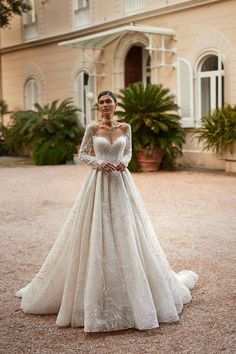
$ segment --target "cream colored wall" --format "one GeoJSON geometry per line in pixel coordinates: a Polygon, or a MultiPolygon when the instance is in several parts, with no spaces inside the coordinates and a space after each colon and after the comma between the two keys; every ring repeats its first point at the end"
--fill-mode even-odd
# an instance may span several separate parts
{"type": "MultiPolygon", "coordinates": [[[[210,6],[197,8],[160,16],[147,20],[139,21],[140,24],[147,24],[175,29],[176,33],[177,43],[173,42],[173,46],[177,46],[178,51],[177,55],[188,59],[194,68],[197,59],[192,53],[200,35],[204,37],[204,33],[208,31],[209,27],[213,28],[221,34],[229,43],[229,45],[232,50],[227,62],[229,74],[226,81],[227,86],[226,101],[230,103],[236,102],[236,59],[235,55],[236,45],[236,27],[234,23],[234,19],[236,12],[236,1],[230,1],[226,2],[216,3],[210,6]]],[[[22,84],[25,79],[27,69],[27,65],[34,64],[39,67],[44,77],[45,85],[47,92],[43,97],[47,100],[58,98],[65,96],[71,95],[72,80],[68,73],[73,65],[72,61],[76,56],[79,51],[78,49],[70,49],[52,44],[31,48],[3,55],[2,59],[3,63],[3,93],[5,98],[9,103],[12,108],[22,105],[22,94],[19,98],[19,92],[22,92],[22,84]],[[58,86],[61,81],[63,87],[58,86]]],[[[117,41],[115,41],[104,49],[104,55],[100,58],[106,61],[105,67],[97,68],[101,72],[105,71],[106,75],[106,79],[97,78],[97,86],[98,90],[109,87],[114,88],[114,54],[116,50],[117,41]]],[[[176,70],[170,69],[160,69],[157,74],[157,81],[171,88],[172,92],[177,92],[176,70]]],[[[173,61],[177,60],[174,55],[173,61]]],[[[52,16],[52,11],[48,16],[52,16]]]]}
{"type": "Polygon", "coordinates": [[[0,47],[2,48],[18,44],[20,44],[22,40],[22,34],[21,21],[21,17],[17,16],[13,18],[12,18],[10,27],[6,29],[0,29],[0,39],[1,37],[0,43],[0,47]]]}
{"type": "Polygon", "coordinates": [[[73,0],[65,0],[61,1],[55,0],[45,1],[44,5],[38,1],[39,11],[39,25],[41,28],[41,33],[43,37],[47,37],[55,35],[69,32],[73,30],[73,0]]]}
{"type": "Polygon", "coordinates": [[[2,67],[4,68],[2,77],[3,81],[3,96],[9,105],[10,110],[24,109],[24,82],[31,77],[36,77],[39,79],[42,93],[42,103],[46,103],[59,98],[61,100],[73,96],[73,69],[78,61],[79,50],[58,47],[57,43],[45,46],[39,47],[32,49],[27,49],[13,53],[10,53],[2,56],[2,67]]]}
{"type": "Polygon", "coordinates": [[[122,1],[123,0],[108,0],[110,1],[102,0],[95,0],[91,1],[91,24],[105,23],[110,21],[121,17],[121,15],[124,15],[124,7],[122,1]]]}
{"type": "MultiPolygon", "coordinates": [[[[36,16],[37,20],[36,23],[38,35],[35,39],[39,39],[65,33],[71,32],[73,29],[73,0],[65,0],[61,1],[57,0],[43,1],[36,1],[36,16]]],[[[3,48],[19,44],[25,42],[23,34],[22,18],[20,16],[16,16],[11,19],[10,27],[6,29],[1,29],[1,47],[3,48]]]]}
{"type": "MultiPolygon", "coordinates": [[[[235,104],[236,100],[236,26],[234,20],[236,16],[236,1],[232,0],[212,3],[213,4],[161,15],[148,19],[136,21],[135,24],[151,25],[175,29],[177,41],[173,41],[168,45],[177,47],[177,56],[173,56],[173,63],[179,56],[187,59],[195,71],[199,57],[209,49],[219,50],[223,56],[225,65],[226,91],[226,102],[235,104]]],[[[74,80],[81,68],[92,72],[93,68],[90,62],[94,59],[92,51],[86,52],[87,58],[85,63],[81,65],[81,49],[60,47],[55,43],[20,50],[2,54],[2,75],[3,97],[8,103],[10,110],[24,109],[24,82],[31,77],[37,77],[41,85],[42,103],[46,103],[56,99],[64,99],[68,97],[74,97],[74,80]]],[[[97,60],[105,60],[105,65],[97,65],[97,73],[105,73],[105,78],[97,77],[97,92],[106,89],[117,90],[122,87],[124,72],[124,64],[125,54],[129,47],[137,40],[145,46],[147,42],[146,36],[133,34],[128,40],[123,39],[114,41],[109,45],[97,56],[97,60]]],[[[184,157],[179,161],[185,164],[189,161],[193,165],[215,168],[223,168],[223,162],[208,152],[202,153],[201,147],[192,137],[192,131],[186,129],[187,135],[186,143],[184,147],[184,157]]],[[[67,14],[67,19],[64,23],[61,17],[53,12],[53,6],[47,14],[47,26],[41,25],[41,32],[47,34],[52,33],[56,34],[61,22],[61,31],[69,30],[73,24],[68,20],[71,16],[68,5],[70,0],[64,2],[60,10],[67,14]]],[[[178,93],[176,69],[155,69],[155,83],[160,82],[171,89],[172,93],[178,93]]],[[[19,18],[14,18],[12,30],[5,30],[5,34],[2,38],[4,45],[12,45],[21,39],[15,27],[19,26],[19,18]]],[[[106,11],[95,7],[93,11],[100,11],[98,21],[102,20],[102,16],[108,15],[113,6],[117,6],[117,0],[112,0],[106,11]]],[[[52,6],[53,1],[46,4],[52,6]]]]}

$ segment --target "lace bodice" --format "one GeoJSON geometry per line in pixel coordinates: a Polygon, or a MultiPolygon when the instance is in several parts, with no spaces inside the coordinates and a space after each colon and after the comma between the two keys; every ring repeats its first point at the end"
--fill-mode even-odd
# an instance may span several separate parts
{"type": "Polygon", "coordinates": [[[113,163],[117,163],[121,161],[127,166],[132,156],[131,128],[129,124],[126,134],[122,135],[118,137],[112,142],[109,141],[107,137],[95,135],[92,125],[89,125],[86,129],[81,145],[78,156],[77,162],[84,162],[92,166],[92,167],[100,169],[101,163],[104,161],[108,161],[113,163]],[[91,155],[92,147],[96,156],[91,155]]]}

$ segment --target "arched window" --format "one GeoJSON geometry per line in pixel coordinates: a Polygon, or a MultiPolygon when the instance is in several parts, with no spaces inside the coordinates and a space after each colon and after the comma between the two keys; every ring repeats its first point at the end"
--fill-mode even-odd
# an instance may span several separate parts
{"type": "Polygon", "coordinates": [[[95,120],[95,112],[92,108],[95,98],[94,94],[95,90],[94,85],[94,77],[90,75],[89,74],[89,73],[85,71],[81,71],[76,78],[75,83],[75,96],[76,94],[75,100],[82,111],[79,113],[79,117],[84,126],[87,126],[91,121],[95,120]]]}
{"type": "Polygon", "coordinates": [[[201,61],[198,68],[198,117],[199,119],[209,113],[213,110],[222,107],[224,104],[224,66],[220,55],[212,55],[212,54],[204,57],[201,61]]]}
{"type": "Polygon", "coordinates": [[[35,103],[40,103],[40,89],[37,80],[32,78],[27,81],[25,85],[24,96],[24,106],[26,110],[33,110],[35,109],[34,106],[35,103]]]}

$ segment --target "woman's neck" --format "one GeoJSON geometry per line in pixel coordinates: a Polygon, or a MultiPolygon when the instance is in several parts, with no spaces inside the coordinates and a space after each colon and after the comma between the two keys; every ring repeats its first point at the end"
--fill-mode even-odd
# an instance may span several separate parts
{"type": "Polygon", "coordinates": [[[111,116],[105,117],[103,115],[101,122],[102,120],[102,124],[108,127],[113,127],[117,123],[114,117],[115,116],[111,116]]]}

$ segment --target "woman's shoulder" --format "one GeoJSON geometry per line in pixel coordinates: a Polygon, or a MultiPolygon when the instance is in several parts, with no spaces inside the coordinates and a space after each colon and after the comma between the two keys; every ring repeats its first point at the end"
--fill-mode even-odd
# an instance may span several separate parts
{"type": "Polygon", "coordinates": [[[128,132],[127,131],[131,129],[131,128],[130,124],[126,123],[122,123],[124,122],[120,123],[122,125],[120,126],[124,133],[128,132]]]}
{"type": "Polygon", "coordinates": [[[99,128],[99,124],[95,122],[96,123],[90,123],[87,127],[88,131],[89,131],[94,134],[96,133],[99,128]]]}

